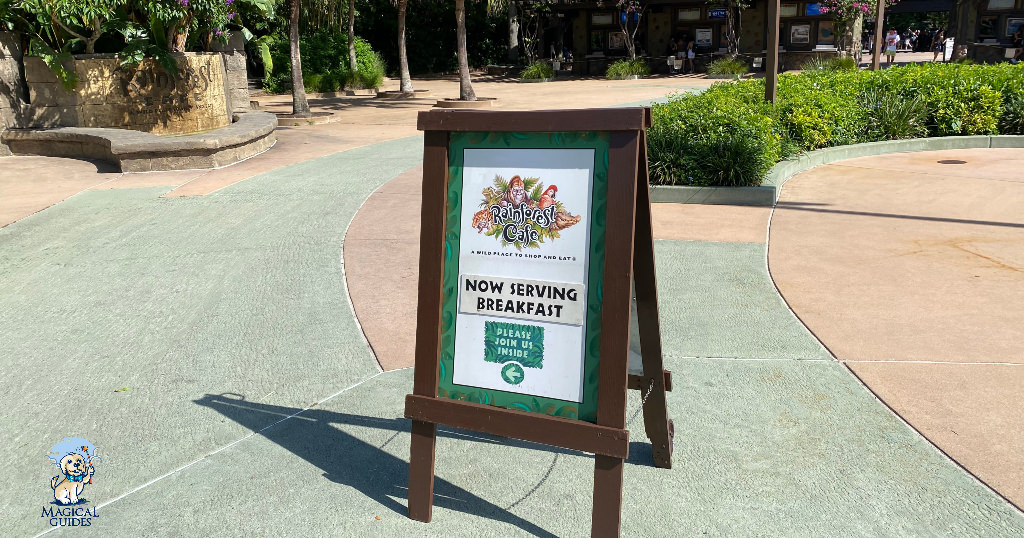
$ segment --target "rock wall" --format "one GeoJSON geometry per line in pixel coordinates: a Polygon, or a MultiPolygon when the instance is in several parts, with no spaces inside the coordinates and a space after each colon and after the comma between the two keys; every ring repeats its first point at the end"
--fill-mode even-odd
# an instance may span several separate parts
{"type": "Polygon", "coordinates": [[[209,130],[231,124],[226,92],[225,66],[220,53],[187,53],[177,55],[178,72],[173,76],[151,59],[144,60],[136,69],[120,69],[118,60],[112,55],[80,55],[64,66],[78,75],[78,84],[72,92],[66,91],[52,72],[39,58],[25,57],[24,65],[30,104],[21,126],[29,128],[45,128],[63,126],[120,128],[137,130],[157,134],[178,134],[209,130]]]}
{"type": "MultiPolygon", "coordinates": [[[[0,131],[15,127],[26,96],[22,73],[22,55],[20,40],[16,34],[8,32],[0,32],[0,131]]],[[[0,156],[10,155],[8,148],[0,141],[0,156]]]]}
{"type": "Polygon", "coordinates": [[[215,43],[211,45],[212,49],[221,53],[224,66],[225,78],[225,92],[230,114],[244,113],[250,111],[251,107],[246,67],[246,56],[244,48],[244,39],[241,33],[236,33],[231,36],[226,44],[215,43]]]}

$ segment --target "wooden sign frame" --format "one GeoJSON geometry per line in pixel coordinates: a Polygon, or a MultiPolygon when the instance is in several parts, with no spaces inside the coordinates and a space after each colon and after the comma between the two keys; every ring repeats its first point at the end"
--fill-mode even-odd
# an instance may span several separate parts
{"type": "Polygon", "coordinates": [[[418,113],[418,129],[425,132],[417,327],[413,394],[407,395],[405,414],[412,422],[409,492],[409,518],[429,523],[432,516],[436,428],[438,424],[594,453],[595,465],[592,528],[593,535],[617,535],[620,528],[624,461],[628,458],[629,433],[626,429],[626,388],[643,391],[645,427],[652,441],[655,466],[671,468],[673,426],[667,415],[665,391],[671,389],[671,375],[663,369],[648,183],[645,129],[651,125],[650,108],[624,108],[614,109],[513,112],[497,111],[437,110],[418,113]],[[596,417],[593,422],[454,399],[438,397],[439,374],[442,345],[442,305],[444,301],[445,239],[449,206],[451,133],[605,133],[608,144],[607,181],[604,217],[608,232],[604,239],[604,263],[601,305],[596,417]],[[634,281],[643,361],[643,375],[627,375],[632,290],[634,281]]]}

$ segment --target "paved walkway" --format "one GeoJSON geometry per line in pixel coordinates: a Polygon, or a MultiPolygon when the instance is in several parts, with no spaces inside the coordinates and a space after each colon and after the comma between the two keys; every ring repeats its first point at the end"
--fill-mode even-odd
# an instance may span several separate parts
{"type": "MultiPolygon", "coordinates": [[[[297,535],[585,535],[589,528],[592,459],[583,454],[444,429],[439,444],[436,521],[425,526],[404,517],[409,437],[401,401],[411,386],[411,371],[376,343],[372,325],[386,320],[391,335],[411,335],[415,326],[393,294],[414,277],[400,268],[416,255],[400,245],[402,220],[416,214],[415,166],[421,161],[422,139],[412,136],[282,166],[200,196],[167,197],[179,184],[85,191],[0,229],[0,361],[6,394],[0,413],[0,431],[7,432],[8,461],[0,504],[0,535],[31,535],[49,528],[39,513],[52,498],[48,480],[55,473],[42,454],[60,437],[84,436],[101,448],[96,480],[85,493],[101,516],[74,533],[175,536],[264,534],[297,535]],[[388,307],[381,316],[360,312],[367,281],[388,307]],[[395,247],[378,261],[351,255],[376,243],[395,247]],[[360,323],[378,354],[367,348],[360,323]]],[[[640,422],[634,423],[630,465],[626,469],[625,535],[703,534],[734,535],[1021,535],[1024,516],[936,450],[867,392],[795,317],[775,290],[765,262],[767,209],[658,206],[657,255],[667,362],[677,382],[668,402],[677,428],[676,469],[652,469],[640,422]],[[726,218],[732,225],[704,230],[726,218]]],[[[356,138],[363,125],[337,131],[356,138]]],[[[0,169],[21,160],[0,159],[0,169]]]]}
{"type": "Polygon", "coordinates": [[[891,407],[957,461],[1020,506],[1024,506],[1024,349],[1024,186],[1024,149],[989,149],[911,153],[853,159],[813,169],[787,182],[772,220],[770,265],[777,287],[801,319],[833,353],[891,407]]]}

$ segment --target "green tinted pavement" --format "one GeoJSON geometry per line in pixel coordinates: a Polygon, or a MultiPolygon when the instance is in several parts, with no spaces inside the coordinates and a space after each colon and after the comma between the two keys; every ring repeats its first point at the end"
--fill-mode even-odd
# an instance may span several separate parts
{"type": "MultiPolygon", "coordinates": [[[[361,148],[282,168],[202,197],[163,199],[161,188],[86,192],[0,230],[0,361],[6,391],[0,417],[9,455],[0,504],[0,535],[31,535],[49,528],[40,511],[52,498],[49,482],[55,471],[43,455],[61,437],[83,436],[101,448],[96,480],[83,495],[100,509],[91,526],[68,531],[98,535],[227,536],[587,535],[589,527],[593,461],[584,454],[445,429],[438,444],[435,521],[427,526],[404,517],[409,445],[408,422],[401,418],[404,395],[411,390],[411,370],[380,373],[348,304],[341,255],[344,231],[362,202],[375,188],[422,159],[420,137],[361,148]]],[[[667,402],[677,427],[674,470],[652,469],[640,420],[633,424],[631,458],[625,476],[623,535],[834,536],[1018,536],[1024,533],[1024,517],[901,422],[825,352],[780,300],[768,276],[762,244],[658,241],[656,245],[667,363],[676,385],[667,402]]],[[[411,209],[380,218],[380,227],[415,214],[411,209]]],[[[394,331],[412,331],[415,320],[395,320],[394,331]]],[[[381,286],[387,286],[387,266],[381,268],[381,286]]]]}

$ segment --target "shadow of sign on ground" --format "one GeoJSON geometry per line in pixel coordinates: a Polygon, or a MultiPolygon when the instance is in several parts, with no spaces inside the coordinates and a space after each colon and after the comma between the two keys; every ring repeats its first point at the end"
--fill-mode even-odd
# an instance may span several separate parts
{"type": "MultiPolygon", "coordinates": [[[[401,434],[409,434],[410,421],[403,418],[380,418],[316,409],[301,409],[251,402],[236,393],[208,394],[194,402],[214,410],[284,448],[323,471],[323,477],[335,483],[347,485],[403,517],[407,514],[408,463],[383,449],[401,434]],[[376,446],[339,429],[334,425],[351,425],[395,432],[382,444],[376,446]],[[267,415],[281,417],[281,421],[265,426],[267,415]],[[294,418],[283,424],[286,418],[294,418]]],[[[441,507],[510,524],[535,536],[557,536],[551,532],[508,511],[523,499],[504,509],[440,478],[435,478],[435,505],[441,507]]],[[[494,444],[552,452],[557,457],[563,454],[583,455],[579,452],[509,439],[496,438],[474,432],[440,428],[439,436],[480,443],[494,444]]]]}

